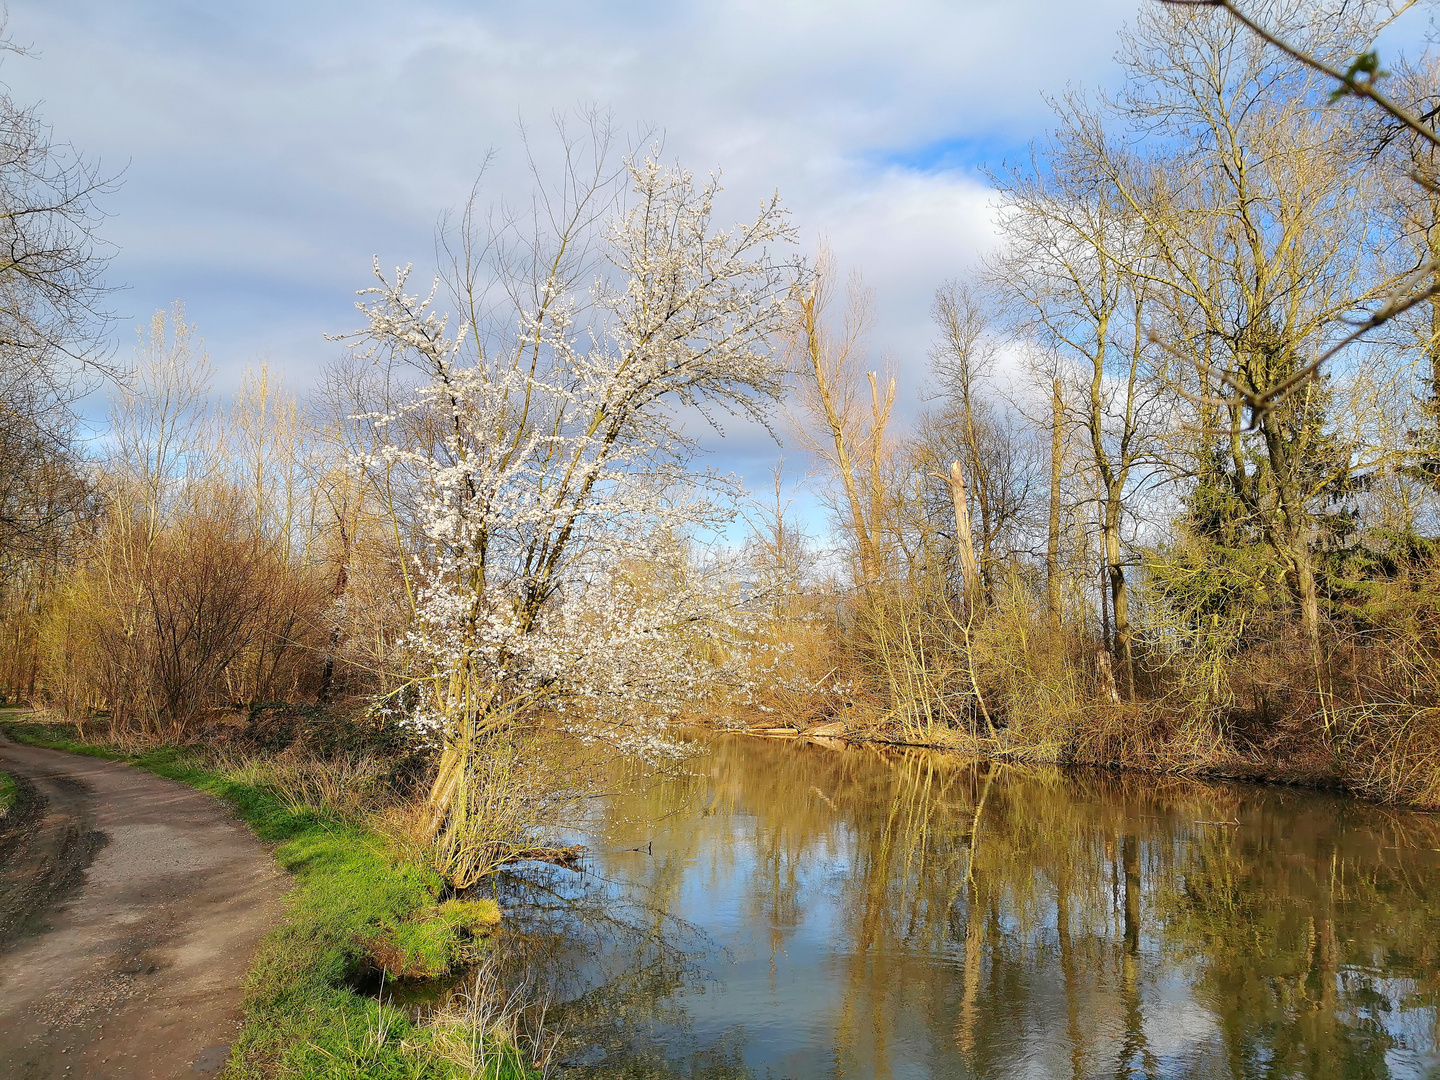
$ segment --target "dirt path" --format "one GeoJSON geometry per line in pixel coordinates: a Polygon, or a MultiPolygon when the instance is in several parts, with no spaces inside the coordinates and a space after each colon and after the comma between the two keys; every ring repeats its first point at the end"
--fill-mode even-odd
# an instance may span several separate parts
{"type": "Polygon", "coordinates": [[[221,1069],[238,1024],[241,983],[258,941],[277,919],[286,880],[262,845],[214,799],[191,788],[121,764],[14,744],[0,737],[0,767],[19,779],[22,799],[0,832],[0,1077],[17,1080],[63,1077],[127,1080],[214,1075],[221,1069]]]}

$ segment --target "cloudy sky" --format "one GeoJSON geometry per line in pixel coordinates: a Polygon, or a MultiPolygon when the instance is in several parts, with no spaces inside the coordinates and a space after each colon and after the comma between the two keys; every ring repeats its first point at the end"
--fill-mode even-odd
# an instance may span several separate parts
{"type": "Polygon", "coordinates": [[[1047,125],[1046,93],[1113,82],[1116,33],[1146,0],[744,0],[740,2],[489,2],[321,0],[219,4],[206,0],[10,0],[10,35],[35,56],[6,59],[0,74],[20,101],[39,101],[55,133],[124,178],[105,206],[124,337],[156,309],[181,298],[207,340],[224,384],[265,357],[299,390],[338,348],[322,336],[355,327],[354,290],[367,284],[370,262],[431,264],[436,217],[464,200],[488,149],[498,153],[489,191],[523,195],[516,123],[543,127],[552,112],[596,102],[627,127],[652,125],[664,134],[666,153],[699,173],[719,168],[738,210],[778,188],[808,238],[827,237],[844,266],[861,268],[877,297],[876,351],[894,356],[907,409],[924,373],[930,297],[942,280],[965,273],[989,242],[990,200],[979,167],[1017,151],[1047,125]]]}

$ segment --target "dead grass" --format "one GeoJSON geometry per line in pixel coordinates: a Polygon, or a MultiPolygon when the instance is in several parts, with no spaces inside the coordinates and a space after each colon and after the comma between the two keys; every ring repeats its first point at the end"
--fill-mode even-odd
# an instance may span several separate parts
{"type": "Polygon", "coordinates": [[[346,821],[369,824],[372,818],[406,802],[407,795],[391,786],[389,766],[375,755],[364,754],[317,757],[302,750],[288,750],[276,755],[243,754],[232,751],[216,752],[216,766],[238,780],[270,790],[292,811],[314,807],[346,821]]]}
{"type": "Polygon", "coordinates": [[[1339,743],[1346,781],[1351,787],[1379,799],[1433,809],[1440,808],[1440,707],[1421,707],[1405,702],[1379,701],[1337,710],[1332,719],[1340,734],[1339,743]]]}
{"type": "Polygon", "coordinates": [[[487,963],[479,967],[463,992],[430,1016],[424,1024],[425,1052],[446,1061],[471,1080],[486,1080],[513,1075],[537,1075],[543,1078],[555,1075],[555,1053],[560,1034],[546,1025],[547,1002],[530,1000],[523,988],[503,990],[493,966],[487,963]]]}
{"type": "MultiPolygon", "coordinates": [[[[914,601],[892,603],[885,619],[856,625],[865,631],[830,641],[823,659],[832,682],[847,690],[822,704],[819,695],[781,686],[762,698],[768,706],[750,725],[764,729],[792,725],[803,732],[822,717],[843,716],[848,738],[939,747],[979,758],[1038,764],[1083,764],[1181,775],[1226,774],[1332,783],[1341,777],[1325,728],[1335,724],[1333,697],[1321,716],[1319,693],[1305,688],[1307,653],[1281,625],[1258,650],[1192,649],[1145,656],[1137,700],[1116,701],[1098,656],[1104,647],[1083,623],[1054,621],[1025,582],[1014,578],[996,593],[990,606],[962,625],[958,614],[937,613],[914,601]]],[[[1351,771],[1357,790],[1412,801],[1437,798],[1420,780],[1434,774],[1440,788],[1440,725],[1391,719],[1392,732],[1365,743],[1351,737],[1350,757],[1365,767],[1351,771]]],[[[808,679],[817,662],[796,660],[789,681],[808,679]]]]}

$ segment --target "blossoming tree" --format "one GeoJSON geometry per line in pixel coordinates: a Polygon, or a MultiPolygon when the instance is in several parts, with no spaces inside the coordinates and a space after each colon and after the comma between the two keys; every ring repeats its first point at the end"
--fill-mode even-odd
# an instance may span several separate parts
{"type": "Polygon", "coordinates": [[[761,420],[782,390],[782,371],[769,340],[783,325],[798,263],[777,257],[776,246],[793,241],[789,217],[775,198],[746,224],[719,230],[712,221],[717,184],[648,160],[626,162],[629,197],[618,197],[608,218],[594,213],[600,183],[573,191],[521,258],[493,236],[486,251],[503,257],[464,261],[455,292],[463,313],[456,325],[435,310],[435,298],[409,295],[403,270],[362,294],[362,349],[377,359],[401,358],[424,374],[409,400],[369,418],[381,434],[365,465],[405,481],[391,488],[403,493],[421,551],[413,558],[414,627],[409,644],[420,665],[410,708],[415,722],[437,731],[444,746],[430,801],[430,827],[459,882],[479,860],[466,854],[476,797],[471,766],[482,740],[542,710],[566,713],[580,723],[632,721],[673,711],[707,674],[696,645],[732,600],[686,571],[675,538],[725,517],[725,481],[690,470],[695,446],[681,419],[724,411],[761,420]],[[506,315],[474,301],[488,283],[501,285],[506,315]],[[579,249],[595,258],[568,258],[579,249]]]}

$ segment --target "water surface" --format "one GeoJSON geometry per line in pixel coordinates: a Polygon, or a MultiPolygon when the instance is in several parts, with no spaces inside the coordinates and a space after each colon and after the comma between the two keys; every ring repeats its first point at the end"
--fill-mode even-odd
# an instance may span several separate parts
{"type": "Polygon", "coordinates": [[[735,736],[716,739],[682,771],[603,799],[583,839],[593,848],[585,874],[556,870],[511,885],[506,954],[547,984],[563,1039],[564,1075],[595,1077],[793,1078],[1135,1077],[1439,1077],[1440,823],[1433,816],[1377,808],[1348,798],[1295,790],[968,763],[932,752],[833,747],[735,736]]]}

